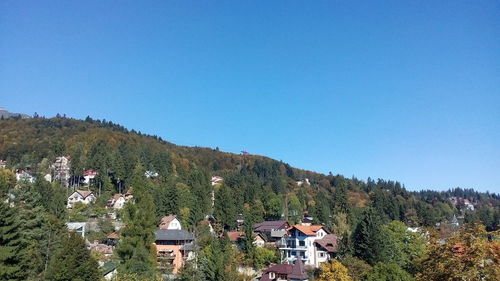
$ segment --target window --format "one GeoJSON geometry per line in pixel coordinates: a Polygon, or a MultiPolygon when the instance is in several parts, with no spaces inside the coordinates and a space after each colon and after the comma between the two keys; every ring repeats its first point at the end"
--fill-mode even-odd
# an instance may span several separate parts
{"type": "Polygon", "coordinates": [[[296,256],[296,251],[292,251],[291,254],[292,256],[296,256]]]}
{"type": "Polygon", "coordinates": [[[305,241],[299,241],[299,246],[301,247],[305,246],[305,241]]]}
{"type": "Polygon", "coordinates": [[[319,257],[324,258],[325,257],[325,253],[324,252],[320,252],[319,255],[319,257]]]}

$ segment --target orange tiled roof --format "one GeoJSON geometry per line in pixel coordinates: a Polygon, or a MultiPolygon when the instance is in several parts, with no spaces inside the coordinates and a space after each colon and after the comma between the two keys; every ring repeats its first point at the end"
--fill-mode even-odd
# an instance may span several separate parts
{"type": "Polygon", "coordinates": [[[287,230],[290,230],[294,228],[298,229],[301,232],[308,236],[312,236],[316,235],[316,232],[320,230],[325,228],[321,225],[313,225],[307,226],[309,225],[302,225],[298,224],[293,226],[292,226],[287,230]]]}
{"type": "Polygon", "coordinates": [[[244,232],[227,232],[227,235],[230,241],[235,242],[241,237],[243,236],[244,232]]]}

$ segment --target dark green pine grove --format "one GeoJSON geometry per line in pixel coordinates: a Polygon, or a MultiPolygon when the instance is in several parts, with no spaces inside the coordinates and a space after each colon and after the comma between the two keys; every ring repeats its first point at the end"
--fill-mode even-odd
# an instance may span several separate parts
{"type": "Polygon", "coordinates": [[[19,220],[17,218],[15,209],[8,206],[9,205],[1,201],[0,206],[0,280],[22,280],[25,276],[22,266],[22,261],[23,255],[22,250],[22,234],[19,220]]]}
{"type": "Polygon", "coordinates": [[[382,230],[382,221],[379,214],[375,208],[367,208],[363,213],[362,217],[353,234],[354,251],[354,255],[372,265],[384,261],[388,254],[387,250],[387,241],[383,235],[382,230]]]}
{"type": "Polygon", "coordinates": [[[124,220],[125,226],[121,232],[122,237],[116,251],[120,260],[120,273],[129,274],[133,273],[150,278],[154,276],[156,263],[156,254],[152,245],[154,241],[154,231],[156,227],[156,223],[155,206],[145,177],[143,168],[137,164],[134,170],[132,177],[132,188],[134,192],[134,204],[127,204],[125,208],[125,215],[124,220]]]}
{"type": "Polygon", "coordinates": [[[59,281],[96,281],[100,280],[100,273],[98,270],[98,265],[96,260],[90,256],[90,251],[85,246],[84,240],[78,235],[74,233],[64,235],[62,243],[60,248],[53,256],[50,262],[46,275],[46,280],[59,281]]]}

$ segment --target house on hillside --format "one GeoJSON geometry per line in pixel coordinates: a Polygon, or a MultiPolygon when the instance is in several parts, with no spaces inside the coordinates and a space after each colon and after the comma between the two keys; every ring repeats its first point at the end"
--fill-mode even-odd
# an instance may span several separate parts
{"type": "Polygon", "coordinates": [[[68,197],[67,204],[67,208],[73,208],[74,204],[80,202],[84,204],[88,204],[93,202],[97,199],[93,191],[87,190],[76,190],[68,197]]]}
{"type": "Polygon", "coordinates": [[[86,223],[84,222],[69,222],[65,224],[68,230],[76,233],[82,236],[83,237],[85,237],[86,229],[86,223]]]}
{"type": "Polygon", "coordinates": [[[16,179],[18,182],[21,181],[32,183],[35,181],[35,177],[33,175],[31,170],[29,169],[17,169],[15,175],[16,175],[16,179]]]}
{"type": "Polygon", "coordinates": [[[276,242],[281,240],[287,232],[287,229],[291,226],[285,221],[266,221],[254,224],[253,227],[254,232],[261,234],[261,236],[265,238],[266,242],[276,242]]]}
{"type": "Polygon", "coordinates": [[[144,174],[146,178],[156,178],[160,175],[159,174],[158,172],[147,170],[149,171],[145,171],[145,174],[144,174]]]}
{"type": "Polygon", "coordinates": [[[159,229],[155,231],[155,244],[157,252],[157,259],[159,270],[172,270],[172,274],[176,274],[186,261],[194,258],[194,248],[193,246],[194,236],[190,233],[184,230],[176,229],[159,229]]]}
{"type": "Polygon", "coordinates": [[[219,176],[213,176],[211,179],[211,184],[212,186],[217,184],[223,181],[223,178],[219,176]]]}
{"type": "Polygon", "coordinates": [[[180,221],[176,218],[176,215],[167,215],[169,216],[164,216],[161,220],[159,224],[159,229],[173,229],[180,230],[182,229],[180,221]]]}
{"type": "MultiPolygon", "coordinates": [[[[236,232],[227,232],[227,235],[230,241],[240,248],[242,248],[244,242],[245,234],[246,233],[238,231],[234,231],[236,232]]],[[[261,234],[257,233],[254,233],[253,245],[257,247],[264,247],[265,243],[265,241],[261,234]]]]}
{"type": "Polygon", "coordinates": [[[300,180],[296,182],[299,187],[303,185],[305,183],[308,185],[310,185],[310,182],[308,178],[307,178],[300,180]]]}
{"type": "Polygon", "coordinates": [[[56,157],[56,161],[52,164],[52,168],[54,172],[54,175],[53,179],[56,180],[60,181],[65,187],[68,187],[70,176],[70,157],[71,156],[68,155],[64,156],[56,157]]]}
{"type": "Polygon", "coordinates": [[[305,265],[312,266],[317,268],[321,263],[329,260],[335,253],[337,245],[337,238],[330,234],[330,233],[323,225],[306,225],[298,224],[289,228],[286,235],[280,242],[279,248],[281,253],[282,259],[287,262],[292,262],[299,258],[303,260],[305,265]]]}
{"type": "Polygon", "coordinates": [[[332,234],[328,234],[323,237],[323,238],[315,240],[314,243],[315,248],[316,246],[317,259],[318,263],[320,263],[328,261],[331,259],[336,257],[336,255],[338,248],[338,238],[336,235],[332,234]]]}
{"type": "Polygon", "coordinates": [[[83,172],[84,184],[89,185],[91,180],[95,178],[98,174],[98,172],[92,169],[88,169],[83,172]]]}
{"type": "Polygon", "coordinates": [[[236,228],[239,232],[241,230],[244,224],[245,220],[244,216],[242,214],[238,214],[236,217],[235,221],[236,223],[236,228]]]}
{"type": "Polygon", "coordinates": [[[6,168],[7,162],[6,160],[0,160],[0,168],[6,168]]]}
{"type": "Polygon", "coordinates": [[[117,269],[118,265],[116,263],[110,262],[106,262],[105,264],[104,262],[100,268],[100,269],[105,280],[109,281],[114,279],[117,274],[117,269]]]}
{"type": "Polygon", "coordinates": [[[108,208],[117,209],[121,209],[124,207],[125,203],[127,203],[131,197],[125,197],[127,196],[119,193],[116,194],[114,194],[107,202],[107,206],[108,208]]]}
{"type": "Polygon", "coordinates": [[[305,270],[304,264],[301,259],[297,259],[293,264],[277,264],[271,265],[267,268],[263,270],[262,276],[257,280],[261,281],[308,281],[308,276],[305,270]]]}

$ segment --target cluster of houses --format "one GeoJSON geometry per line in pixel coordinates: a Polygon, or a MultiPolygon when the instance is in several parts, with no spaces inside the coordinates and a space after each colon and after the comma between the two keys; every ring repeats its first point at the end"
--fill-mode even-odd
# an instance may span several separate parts
{"type": "MultiPolygon", "coordinates": [[[[272,247],[278,250],[281,256],[281,264],[273,264],[263,270],[259,280],[264,281],[283,281],[281,280],[307,281],[306,267],[318,268],[322,262],[326,262],[336,256],[338,238],[322,225],[312,225],[312,219],[305,214],[302,224],[290,225],[284,220],[258,222],[253,227],[253,242],[256,247],[272,247]]],[[[159,269],[176,274],[188,260],[195,258],[196,247],[194,235],[183,229],[180,222],[175,215],[167,215],[161,219],[155,232],[155,244],[159,269]]],[[[70,177],[70,156],[62,156],[57,158],[52,167],[53,173],[44,178],[49,181],[59,180],[68,184],[70,177]]],[[[118,241],[119,237],[117,233],[111,233],[104,241],[96,242],[87,242],[87,248],[108,257],[112,255],[114,247],[118,241]]],[[[76,203],[89,204],[96,201],[97,197],[92,190],[76,189],[67,197],[67,208],[74,208],[76,203]]],[[[111,209],[121,210],[134,196],[131,188],[124,194],[118,193],[109,198],[106,207],[111,209]]],[[[241,247],[246,235],[241,231],[227,232],[228,239],[237,247],[241,247]]],[[[67,224],[68,229],[85,236],[87,222],[71,222],[67,224]]],[[[16,180],[25,180],[33,182],[35,179],[29,169],[20,169],[16,171],[16,180]]],[[[83,172],[83,185],[88,187],[91,182],[99,173],[91,168],[83,172]]],[[[219,176],[215,176],[210,179],[213,186],[220,184],[224,179],[219,176]]],[[[110,269],[107,278],[116,273],[116,267],[108,262],[105,266],[110,269]]],[[[145,176],[149,178],[156,178],[158,174],[152,171],[146,171],[145,176]]],[[[241,215],[236,218],[238,227],[243,225],[245,219],[241,215]]],[[[308,178],[297,183],[298,185],[309,184],[308,178]]],[[[6,161],[0,161],[0,166],[5,165],[6,161]]]]}
{"type": "Polygon", "coordinates": [[[455,197],[450,197],[449,200],[452,204],[452,205],[456,207],[457,204],[462,203],[463,203],[466,209],[470,211],[474,211],[475,207],[474,206],[470,200],[460,197],[457,197],[453,196],[455,197]]]}

